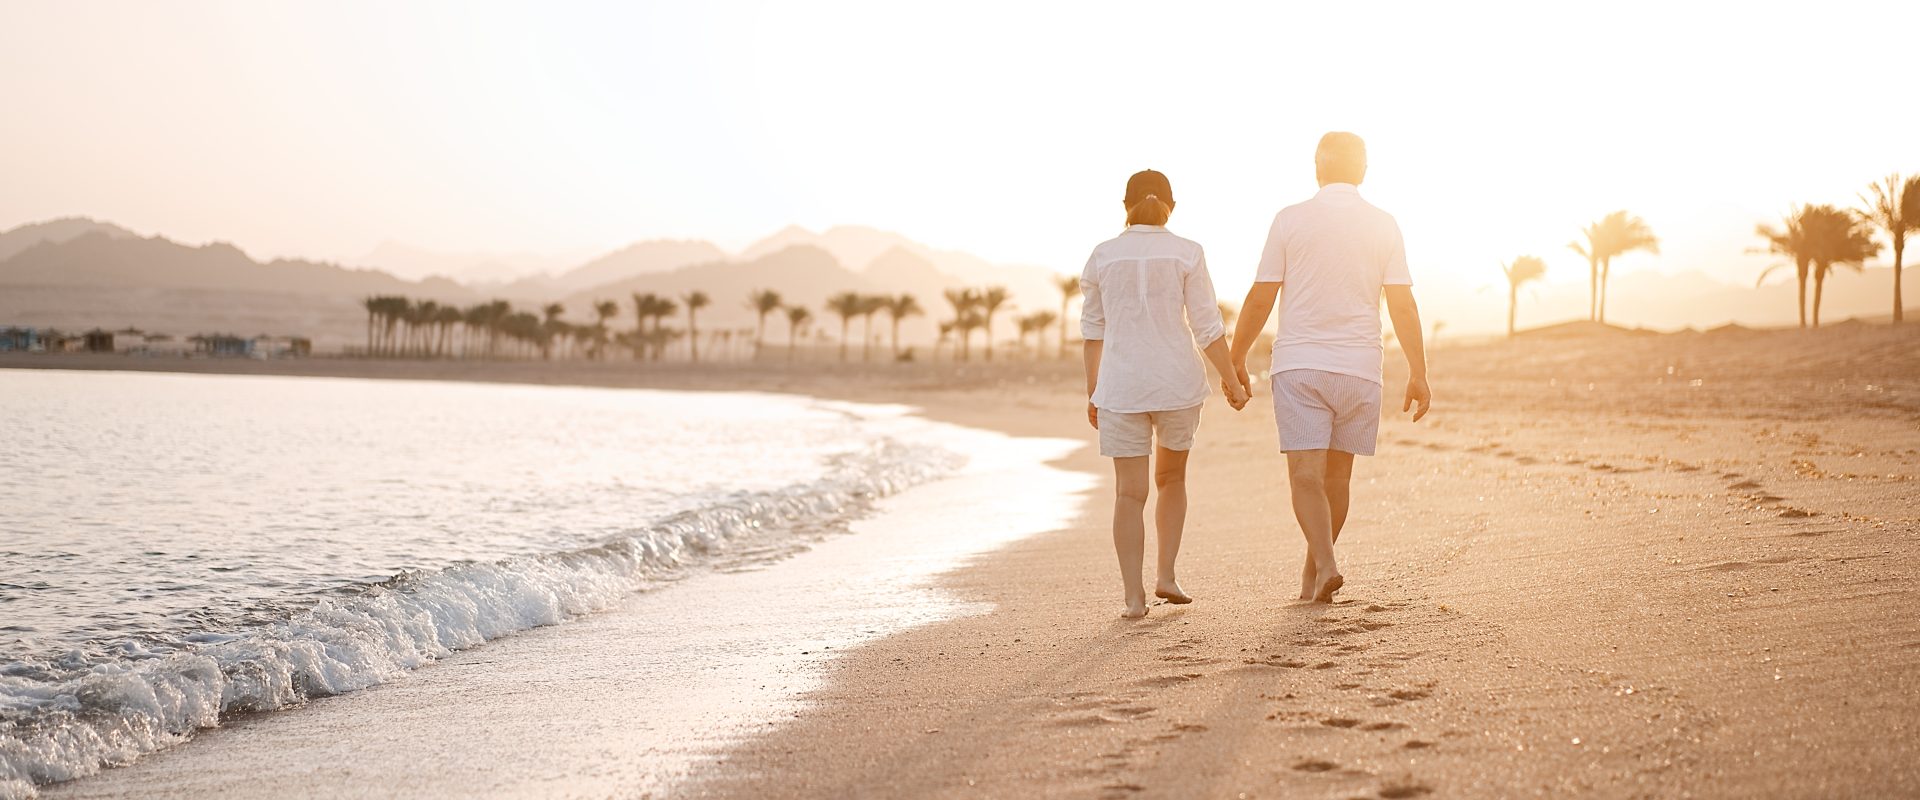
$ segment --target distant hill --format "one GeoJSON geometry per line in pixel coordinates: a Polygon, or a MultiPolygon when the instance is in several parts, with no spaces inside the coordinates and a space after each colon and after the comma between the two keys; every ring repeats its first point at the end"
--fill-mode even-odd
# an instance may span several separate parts
{"type": "Polygon", "coordinates": [[[844,291],[874,293],[880,288],[865,278],[844,268],[832,255],[817,247],[797,245],[745,261],[718,260],[664,272],[647,273],[572,293],[563,302],[571,318],[588,319],[593,302],[612,299],[621,305],[620,323],[632,326],[632,294],[652,292],[676,299],[694,290],[707,292],[714,304],[701,312],[702,322],[710,327],[744,328],[753,324],[756,316],[746,308],[747,296],[753,290],[769,289],[780,293],[788,305],[801,304],[811,308],[817,321],[828,313],[821,307],[827,296],[844,291]]]}
{"type": "MultiPolygon", "coordinates": [[[[942,293],[953,288],[1006,285],[1014,296],[995,319],[996,342],[1014,336],[1014,316],[1038,309],[1057,310],[1059,296],[1046,273],[1036,271],[1023,282],[991,280],[995,273],[979,268],[989,278],[964,277],[942,270],[923,254],[925,247],[889,234],[900,241],[871,259],[864,270],[852,270],[827,249],[809,244],[793,244],[768,252],[765,247],[748,248],[755,257],[704,263],[667,272],[645,274],[574,293],[563,302],[572,318],[587,319],[594,301],[610,299],[621,304],[621,321],[631,324],[632,294],[652,292],[677,299],[694,289],[708,293],[714,305],[699,312],[703,327],[743,329],[754,326],[756,316],[746,305],[749,293],[767,288],[780,293],[787,305],[804,305],[813,312],[817,324],[837,333],[840,321],[823,307],[827,297],[847,290],[864,294],[914,294],[925,312],[902,322],[902,344],[929,345],[937,335],[937,323],[953,314],[942,293]]],[[[784,341],[786,322],[769,318],[769,338],[784,341]]],[[[874,319],[876,336],[889,329],[884,311],[874,319]]],[[[864,326],[856,320],[855,335],[859,336],[864,326]]]]}
{"type": "MultiPolygon", "coordinates": [[[[939,250],[895,233],[862,226],[834,226],[819,234],[798,226],[790,226],[746,248],[741,257],[750,259],[769,252],[799,244],[811,245],[827,251],[854,272],[867,273],[880,258],[898,250],[918,256],[948,278],[943,287],[1000,285],[1009,288],[1020,314],[1036,310],[1057,310],[1059,296],[1053,282],[1056,275],[1078,273],[1079,265],[1067,265],[1054,269],[1032,266],[995,264],[965,252],[939,250]]],[[[933,292],[933,299],[938,300],[939,292],[933,292]]]]}
{"type": "Polygon", "coordinates": [[[233,245],[218,242],[196,247],[177,243],[161,237],[118,237],[95,231],[63,242],[42,241],[0,263],[0,285],[118,288],[214,289],[357,297],[370,294],[407,294],[450,301],[470,301],[477,296],[461,284],[440,278],[409,282],[380,271],[350,269],[333,264],[299,260],[255,261],[233,245]]]}
{"type": "Polygon", "coordinates": [[[387,272],[403,279],[415,280],[435,276],[446,277],[471,286],[508,283],[527,277],[546,274],[570,265],[578,259],[527,253],[518,253],[438,252],[393,241],[385,241],[366,254],[354,260],[357,264],[387,272]]]}
{"type": "Polygon", "coordinates": [[[667,272],[691,265],[725,260],[727,254],[713,243],[697,240],[654,240],[638,242],[546,279],[532,279],[509,284],[502,289],[511,296],[520,296],[530,286],[542,286],[546,297],[561,296],[645,274],[667,272]]]}
{"type": "Polygon", "coordinates": [[[114,238],[137,238],[136,234],[119,226],[82,217],[69,217],[22,225],[4,232],[0,232],[0,261],[4,261],[41,242],[63,243],[87,234],[97,233],[114,238]]]}
{"type": "Polygon", "coordinates": [[[481,296],[450,280],[405,281],[383,272],[301,260],[255,261],[233,245],[218,243],[195,247],[158,237],[142,238],[110,225],[59,242],[46,237],[0,262],[0,323],[74,328],[129,325],[176,334],[217,331],[306,335],[323,349],[335,349],[363,338],[365,313],[360,300],[369,294],[399,294],[461,304],[478,301],[481,296]]]}

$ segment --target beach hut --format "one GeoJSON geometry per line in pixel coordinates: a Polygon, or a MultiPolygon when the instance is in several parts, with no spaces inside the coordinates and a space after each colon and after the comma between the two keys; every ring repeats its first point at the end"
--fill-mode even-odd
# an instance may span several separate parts
{"type": "Polygon", "coordinates": [[[115,353],[115,333],[96,328],[81,335],[81,350],[92,353],[115,353]]]}
{"type": "Polygon", "coordinates": [[[188,339],[194,346],[194,351],[214,357],[248,357],[253,354],[254,340],[229,334],[196,334],[188,339]]]}
{"type": "Polygon", "coordinates": [[[56,329],[49,328],[41,334],[41,346],[40,351],[50,353],[57,353],[78,352],[84,347],[84,336],[67,334],[56,329]]]}
{"type": "Polygon", "coordinates": [[[0,327],[0,352],[28,352],[37,350],[43,347],[38,331],[33,328],[14,326],[0,327]]]}

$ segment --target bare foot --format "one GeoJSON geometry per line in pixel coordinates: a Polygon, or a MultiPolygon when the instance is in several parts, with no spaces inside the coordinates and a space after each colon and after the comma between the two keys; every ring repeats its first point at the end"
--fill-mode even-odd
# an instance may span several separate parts
{"type": "Polygon", "coordinates": [[[1337,573],[1330,576],[1320,585],[1313,598],[1315,602],[1331,603],[1333,594],[1341,588],[1344,582],[1342,575],[1337,573]]]}
{"type": "Polygon", "coordinates": [[[1316,573],[1310,555],[1302,572],[1301,592],[1298,599],[1304,601],[1310,601],[1314,599],[1314,590],[1316,586],[1316,573]]]}
{"type": "Polygon", "coordinates": [[[1164,582],[1158,584],[1155,591],[1155,596],[1160,598],[1171,604],[1187,604],[1192,602],[1193,598],[1187,594],[1174,582],[1164,582]]]}
{"type": "Polygon", "coordinates": [[[1142,618],[1148,614],[1144,601],[1129,601],[1120,615],[1122,619],[1137,619],[1142,618]]]}

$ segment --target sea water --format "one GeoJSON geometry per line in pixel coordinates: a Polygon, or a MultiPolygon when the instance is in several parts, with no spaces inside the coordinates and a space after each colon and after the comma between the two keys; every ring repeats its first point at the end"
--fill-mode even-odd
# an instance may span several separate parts
{"type": "Polygon", "coordinates": [[[0,796],[31,793],[33,785],[76,778],[169,745],[231,713],[273,710],[382,683],[403,672],[492,639],[605,608],[624,597],[712,568],[779,560],[840,529],[875,499],[958,470],[966,460],[897,409],[753,393],[689,393],[433,382],[0,370],[0,796]]]}

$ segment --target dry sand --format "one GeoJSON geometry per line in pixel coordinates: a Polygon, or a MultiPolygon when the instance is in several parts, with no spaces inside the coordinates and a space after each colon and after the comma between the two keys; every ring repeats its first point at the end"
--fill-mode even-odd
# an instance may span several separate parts
{"type": "MultiPolygon", "coordinates": [[[[1920,795],[1920,616],[1915,547],[1920,529],[1920,330],[1842,324],[1816,333],[1735,331],[1664,336],[1591,335],[1439,349],[1434,356],[1435,413],[1417,426],[1396,418],[1383,427],[1380,455],[1360,462],[1342,556],[1349,583],[1334,606],[1294,602],[1302,544],[1289,512],[1266,392],[1242,414],[1210,404],[1192,462],[1190,518],[1180,580],[1199,602],[1123,623],[1103,496],[1075,526],[1014,543],[946,576],[947,589],[996,610],[879,639],[843,656],[790,723],[740,744],[676,793],[695,796],[1442,797],[1876,797],[1920,795]]],[[[1069,365],[979,370],[777,369],[656,372],[645,379],[534,367],[445,377],[787,390],[924,404],[935,418],[1027,434],[1088,436],[1069,365]]],[[[1085,449],[1067,465],[1104,474],[1106,463],[1085,449]]]]}

